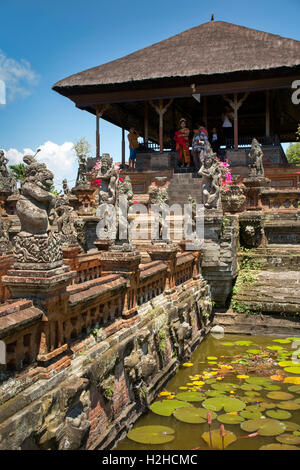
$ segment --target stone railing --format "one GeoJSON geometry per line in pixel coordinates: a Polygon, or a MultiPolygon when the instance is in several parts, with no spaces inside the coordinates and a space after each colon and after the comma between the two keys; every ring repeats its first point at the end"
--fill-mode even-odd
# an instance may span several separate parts
{"type": "MultiPolygon", "coordinates": [[[[178,248],[173,245],[167,249],[158,245],[151,254],[154,260],[146,264],[139,264],[140,256],[135,253],[129,255],[116,252],[114,260],[114,252],[98,252],[78,255],[78,249],[69,254],[64,250],[65,263],[75,270],[65,286],[61,287],[58,283],[51,295],[44,293],[43,278],[38,281],[42,295],[46,295],[47,300],[42,302],[31,297],[29,291],[27,300],[7,300],[0,309],[0,339],[6,343],[6,365],[2,367],[2,379],[7,379],[16,370],[21,370],[25,367],[31,377],[36,376],[46,378],[52,376],[55,372],[70,365],[70,355],[94,343],[99,332],[104,332],[107,337],[122,327],[124,319],[137,316],[139,307],[165,292],[167,296],[179,286],[199,274],[199,252],[189,252],[177,253],[178,248]]],[[[4,281],[3,288],[9,293],[7,285],[12,279],[9,271],[7,276],[3,276],[4,281]]],[[[26,299],[26,289],[30,286],[26,284],[23,299],[26,299]]],[[[5,275],[10,266],[6,266],[5,275]]]]}
{"type": "Polygon", "coordinates": [[[279,190],[272,188],[263,190],[261,195],[262,205],[264,211],[274,210],[279,211],[284,211],[288,210],[296,211],[300,209],[300,189],[283,189],[279,190]]]}

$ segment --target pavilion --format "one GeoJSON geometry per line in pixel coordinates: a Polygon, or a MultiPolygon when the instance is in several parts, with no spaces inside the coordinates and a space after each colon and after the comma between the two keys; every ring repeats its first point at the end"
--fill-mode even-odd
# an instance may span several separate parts
{"type": "Polygon", "coordinates": [[[295,40],[221,21],[212,20],[121,58],[75,74],[57,82],[52,89],[73,101],[78,108],[88,111],[96,116],[96,156],[100,156],[99,122],[101,118],[122,128],[122,161],[125,162],[125,131],[134,126],[143,138],[145,147],[161,152],[172,147],[172,134],[178,127],[179,118],[185,117],[190,128],[201,119],[210,131],[213,127],[221,127],[221,115],[225,105],[230,104],[234,115],[234,150],[249,144],[254,136],[263,144],[280,146],[280,142],[294,142],[297,125],[300,120],[300,106],[292,103],[293,82],[300,79],[300,41],[295,40]]]}

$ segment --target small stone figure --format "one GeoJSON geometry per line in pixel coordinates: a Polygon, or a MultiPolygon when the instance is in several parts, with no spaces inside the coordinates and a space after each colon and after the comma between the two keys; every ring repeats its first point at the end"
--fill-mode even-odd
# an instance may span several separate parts
{"type": "Polygon", "coordinates": [[[223,210],[227,212],[240,212],[242,211],[246,201],[245,190],[245,185],[239,185],[234,182],[230,186],[228,190],[221,190],[221,195],[223,210]]]}
{"type": "Polygon", "coordinates": [[[12,224],[12,222],[8,220],[4,220],[3,218],[0,218],[0,256],[1,256],[5,255],[11,251],[11,247],[9,237],[9,232],[8,234],[9,229],[12,224]]]}
{"type": "Polygon", "coordinates": [[[25,176],[21,184],[20,195],[16,208],[17,214],[20,220],[21,230],[14,238],[13,242],[14,246],[14,254],[18,263],[48,263],[56,267],[62,264],[62,256],[61,247],[58,239],[54,233],[52,226],[56,216],[55,210],[56,196],[50,192],[53,182],[53,173],[47,169],[46,165],[38,162],[33,156],[24,156],[23,160],[28,166],[25,171],[25,176]]]}
{"type": "Polygon", "coordinates": [[[63,187],[64,195],[67,196],[70,194],[70,190],[67,182],[67,179],[64,179],[62,182],[63,187]]]}
{"type": "Polygon", "coordinates": [[[170,242],[169,226],[166,220],[166,216],[169,212],[168,210],[169,198],[167,190],[164,188],[159,188],[155,186],[149,186],[149,200],[150,204],[156,206],[155,211],[155,215],[159,215],[155,222],[158,223],[158,240],[165,242],[170,242]]]}
{"type": "Polygon", "coordinates": [[[255,137],[252,141],[252,144],[251,149],[249,153],[249,158],[251,159],[250,170],[250,176],[264,177],[263,156],[263,152],[259,143],[255,137]]]}
{"type": "Polygon", "coordinates": [[[114,168],[113,161],[109,154],[103,154],[101,160],[100,167],[99,171],[97,175],[101,182],[99,188],[99,204],[103,203],[114,204],[116,203],[116,189],[118,178],[118,174],[116,169],[114,168]]]}
{"type": "Polygon", "coordinates": [[[79,154],[78,155],[78,161],[79,165],[76,182],[76,186],[78,186],[84,184],[84,185],[88,183],[87,174],[88,173],[87,168],[87,160],[86,155],[85,155],[81,153],[79,154]]]}
{"type": "Polygon", "coordinates": [[[68,247],[77,245],[77,232],[75,226],[74,220],[72,216],[72,211],[73,211],[72,207],[68,205],[68,199],[64,196],[57,199],[56,206],[56,212],[58,217],[57,220],[57,224],[59,235],[60,241],[61,239],[62,246],[68,247]]]}
{"type": "Polygon", "coordinates": [[[209,145],[204,163],[200,170],[198,174],[203,177],[203,183],[202,187],[203,195],[203,204],[206,209],[216,209],[219,207],[220,199],[220,179],[222,175],[222,171],[216,159],[216,155],[209,145]]]}
{"type": "Polygon", "coordinates": [[[8,159],[6,158],[3,150],[0,150],[0,191],[3,191],[11,193],[16,192],[17,188],[17,185],[16,180],[12,173],[10,172],[9,171],[7,167],[8,159]]]}

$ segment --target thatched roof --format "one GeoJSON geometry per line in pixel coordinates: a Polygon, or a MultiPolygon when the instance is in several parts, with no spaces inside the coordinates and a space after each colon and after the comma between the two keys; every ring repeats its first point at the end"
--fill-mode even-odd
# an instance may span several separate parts
{"type": "Polygon", "coordinates": [[[92,86],[105,87],[109,85],[141,82],[146,80],[200,76],[207,76],[247,71],[262,71],[288,67],[289,68],[300,66],[300,41],[284,38],[280,36],[221,21],[210,21],[199,26],[192,28],[170,38],[135,52],[124,57],[70,76],[56,83],[52,89],[63,93],[64,88],[92,86]]]}

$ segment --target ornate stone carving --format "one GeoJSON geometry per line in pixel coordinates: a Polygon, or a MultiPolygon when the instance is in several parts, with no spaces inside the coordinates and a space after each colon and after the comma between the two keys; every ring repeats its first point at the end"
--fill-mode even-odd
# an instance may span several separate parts
{"type": "Polygon", "coordinates": [[[116,203],[116,195],[118,176],[117,170],[114,168],[113,161],[109,154],[103,154],[101,159],[99,172],[98,172],[97,176],[101,181],[99,188],[99,204],[103,203],[114,204],[116,203]]]}
{"type": "Polygon", "coordinates": [[[87,244],[85,232],[85,221],[81,219],[78,219],[74,221],[75,229],[77,233],[77,241],[81,247],[83,251],[86,251],[87,247],[87,244]]]}
{"type": "Polygon", "coordinates": [[[0,150],[0,192],[6,192],[11,193],[16,192],[17,188],[16,180],[12,173],[9,171],[7,167],[8,159],[6,158],[3,150],[0,150]]]}
{"type": "Polygon", "coordinates": [[[221,195],[223,210],[227,212],[237,212],[242,211],[246,201],[246,197],[244,193],[245,189],[245,185],[239,185],[232,183],[227,191],[225,190],[221,190],[221,195]]]}
{"type": "Polygon", "coordinates": [[[252,216],[244,217],[242,216],[240,220],[240,241],[241,245],[247,248],[255,248],[260,246],[262,242],[263,234],[263,230],[262,221],[260,216],[256,216],[253,214],[252,216]]]}
{"type": "Polygon", "coordinates": [[[70,194],[70,190],[67,182],[67,179],[64,179],[62,182],[63,187],[64,195],[68,196],[70,194]]]}
{"type": "Polygon", "coordinates": [[[263,156],[263,152],[259,143],[255,137],[252,141],[252,144],[251,149],[248,155],[251,160],[250,169],[250,175],[248,176],[253,176],[264,177],[263,156]]]}
{"type": "Polygon", "coordinates": [[[21,230],[18,235],[14,238],[14,254],[17,262],[22,264],[31,263],[55,263],[55,266],[62,263],[62,254],[59,240],[52,230],[52,225],[56,217],[55,210],[56,197],[50,191],[53,184],[53,176],[52,172],[48,170],[45,164],[40,163],[32,156],[24,156],[23,160],[28,166],[25,171],[25,176],[21,186],[20,195],[16,208],[17,214],[20,220],[21,230]]]}
{"type": "Polygon", "coordinates": [[[4,255],[10,252],[11,250],[11,246],[9,238],[9,234],[8,232],[12,222],[8,220],[4,220],[3,218],[0,218],[0,256],[4,255]]]}
{"type": "Polygon", "coordinates": [[[220,204],[220,177],[222,176],[222,172],[219,164],[216,159],[216,154],[212,151],[211,147],[208,147],[206,157],[204,163],[200,169],[198,174],[203,177],[202,192],[203,190],[203,204],[206,209],[218,209],[220,204]]]}
{"type": "Polygon", "coordinates": [[[60,241],[61,241],[62,245],[68,247],[77,245],[77,233],[72,215],[73,210],[71,206],[68,205],[68,199],[64,196],[65,197],[58,198],[56,203],[57,223],[60,241]]]}

